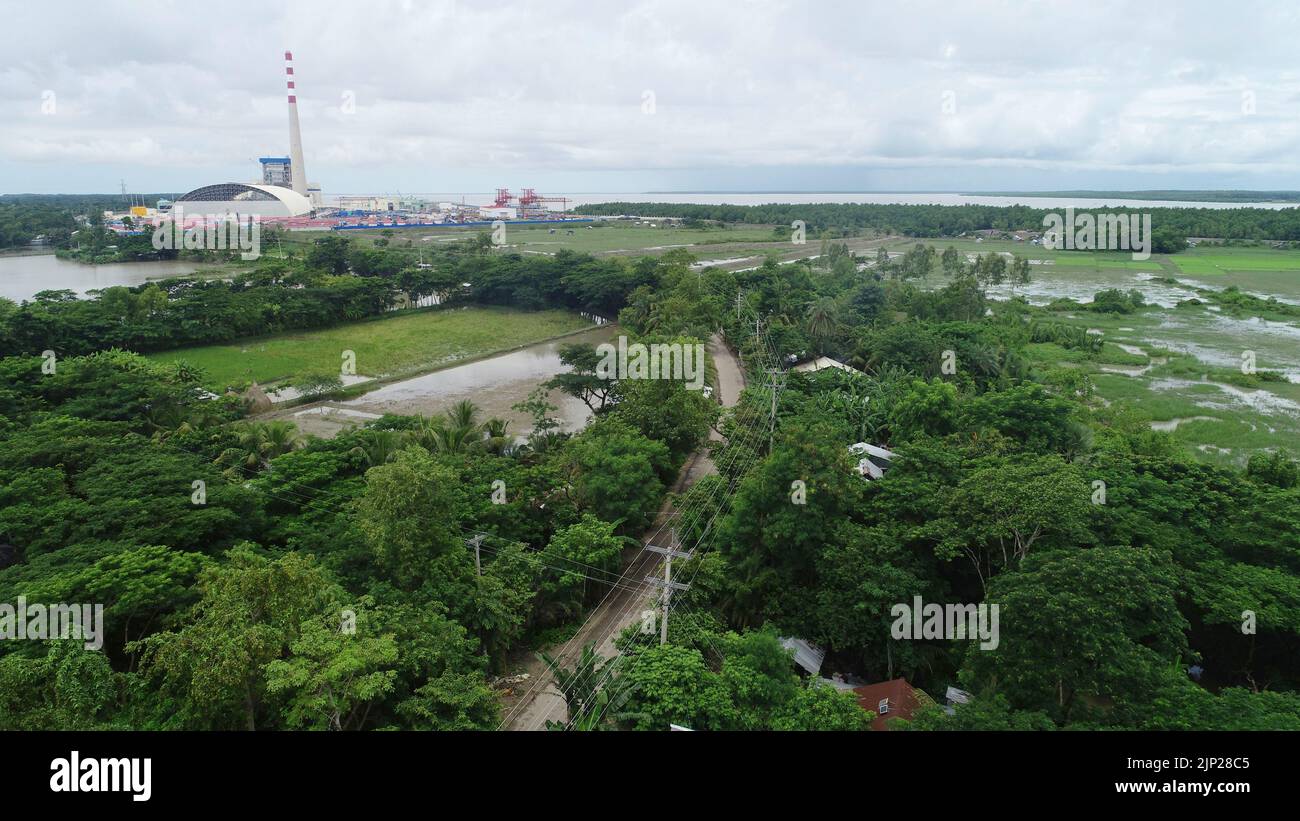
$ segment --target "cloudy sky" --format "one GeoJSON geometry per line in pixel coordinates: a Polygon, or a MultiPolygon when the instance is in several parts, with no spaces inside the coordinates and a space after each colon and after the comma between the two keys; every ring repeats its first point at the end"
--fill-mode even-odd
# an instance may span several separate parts
{"type": "Polygon", "coordinates": [[[105,192],[109,191],[180,192],[210,182],[253,179],[258,156],[288,153],[282,51],[295,52],[306,166],[327,193],[486,191],[498,186],[560,192],[699,190],[969,191],[1080,188],[1300,188],[1300,3],[1077,0],[1069,3],[723,0],[460,2],[453,0],[260,2],[44,2],[0,0],[0,192],[105,192]]]}

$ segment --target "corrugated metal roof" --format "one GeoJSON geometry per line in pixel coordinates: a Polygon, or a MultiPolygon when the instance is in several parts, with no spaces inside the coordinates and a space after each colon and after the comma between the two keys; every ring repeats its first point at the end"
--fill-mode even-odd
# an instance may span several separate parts
{"type": "Polygon", "coordinates": [[[794,660],[802,668],[809,673],[815,675],[819,672],[825,655],[825,651],[813,644],[804,640],[792,637],[781,637],[780,642],[783,647],[794,652],[794,660]]]}

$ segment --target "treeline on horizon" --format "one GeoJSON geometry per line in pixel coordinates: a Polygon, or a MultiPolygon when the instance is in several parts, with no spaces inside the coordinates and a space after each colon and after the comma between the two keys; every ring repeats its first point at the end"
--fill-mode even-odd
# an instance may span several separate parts
{"type": "MultiPolygon", "coordinates": [[[[732,223],[787,226],[801,219],[808,230],[846,237],[866,232],[921,237],[953,237],[980,230],[1043,230],[1046,215],[1064,213],[1064,208],[1043,209],[1026,206],[862,204],[778,204],[750,205],[611,202],[585,205],[582,212],[602,216],[630,215],[718,221],[732,223]]],[[[1152,213],[1152,232],[1188,237],[1292,241],[1300,240],[1300,209],[1217,208],[1172,208],[1103,208],[1075,209],[1075,213],[1106,214],[1152,213]]]]}
{"type": "Polygon", "coordinates": [[[1232,202],[1249,203],[1272,202],[1300,202],[1300,191],[1220,190],[1195,190],[1183,189],[1157,190],[1084,190],[965,192],[975,196],[1007,196],[1045,198],[1051,197],[1058,198],[1120,199],[1205,202],[1232,202]]]}

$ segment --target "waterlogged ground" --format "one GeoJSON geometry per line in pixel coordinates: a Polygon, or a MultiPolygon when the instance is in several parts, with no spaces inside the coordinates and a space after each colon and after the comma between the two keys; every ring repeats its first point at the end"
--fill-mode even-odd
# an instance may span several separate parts
{"type": "MultiPolygon", "coordinates": [[[[1107,342],[1095,360],[1052,344],[1031,345],[1030,355],[1044,364],[1081,368],[1090,372],[1100,401],[1126,404],[1150,418],[1153,429],[1169,432],[1206,462],[1242,465],[1252,452],[1284,446],[1300,450],[1300,322],[1282,317],[1269,318],[1240,313],[1206,302],[1202,289],[1221,290],[1233,284],[1244,291],[1294,304],[1300,299],[1300,253],[1288,252],[1288,260],[1269,254],[1280,270],[1211,270],[1204,260],[1189,258],[1186,272],[1177,256],[1119,265],[1099,260],[1087,266],[1057,259],[1033,265],[1033,283],[1015,290],[1033,304],[1044,305],[1061,296],[1088,304],[1096,291],[1106,288],[1139,291],[1151,307],[1130,315],[1099,314],[1084,310],[1054,314],[1051,319],[1087,329],[1107,342]],[[1253,352],[1255,369],[1279,372],[1287,381],[1263,381],[1242,374],[1243,358],[1253,352]],[[1178,304],[1196,297],[1206,304],[1178,304]]],[[[1006,287],[994,290],[997,297],[1008,298],[1012,292],[1006,287]]],[[[1231,261],[1231,255],[1219,255],[1218,262],[1231,261]]]]}
{"type": "MultiPolygon", "coordinates": [[[[617,325],[608,326],[529,346],[516,351],[443,369],[384,385],[351,400],[321,402],[274,412],[266,418],[291,419],[303,432],[330,438],[348,426],[361,425],[386,413],[433,416],[449,409],[462,400],[469,400],[479,407],[481,419],[498,418],[510,421],[508,432],[519,438],[531,432],[531,417],[513,408],[534,390],[555,375],[568,369],[560,360],[559,352],[562,345],[581,342],[597,345],[617,335],[617,325]]],[[[590,418],[591,412],[585,404],[559,391],[549,391],[549,401],[557,407],[552,416],[560,421],[562,431],[580,430],[590,418]]]]}

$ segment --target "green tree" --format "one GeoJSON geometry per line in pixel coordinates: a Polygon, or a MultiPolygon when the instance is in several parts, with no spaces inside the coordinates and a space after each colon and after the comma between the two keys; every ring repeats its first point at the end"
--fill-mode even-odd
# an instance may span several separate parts
{"type": "Polygon", "coordinates": [[[296,729],[356,730],[362,728],[375,704],[394,689],[398,651],[392,635],[367,635],[367,613],[352,613],[357,618],[356,631],[342,629],[340,617],[322,617],[304,622],[297,637],[289,646],[290,658],[269,661],[265,668],[267,693],[285,696],[284,719],[286,727],[296,729]]]}
{"type": "Polygon", "coordinates": [[[428,577],[437,558],[452,551],[463,550],[459,530],[461,504],[456,491],[458,480],[454,473],[442,466],[423,448],[415,446],[399,451],[389,463],[374,467],[367,471],[365,491],[357,502],[357,524],[381,567],[400,585],[409,589],[417,586],[428,577]]]}
{"type": "Polygon", "coordinates": [[[169,693],[174,693],[182,707],[178,720],[184,727],[255,730],[266,716],[265,703],[266,691],[265,665],[284,656],[301,634],[302,624],[339,611],[341,591],[312,559],[291,553],[272,561],[258,555],[250,544],[229,551],[226,563],[205,568],[198,581],[199,600],[182,625],[135,643],[143,650],[142,672],[161,681],[169,693]]]}

